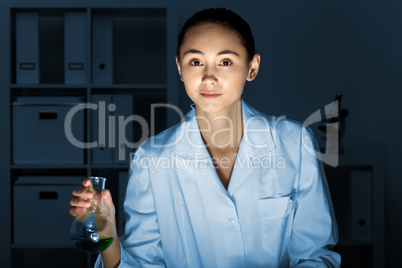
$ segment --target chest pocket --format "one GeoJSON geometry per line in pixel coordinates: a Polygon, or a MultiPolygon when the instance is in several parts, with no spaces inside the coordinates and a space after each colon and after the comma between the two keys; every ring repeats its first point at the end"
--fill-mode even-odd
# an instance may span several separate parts
{"type": "Polygon", "coordinates": [[[294,201],[292,200],[292,196],[262,199],[259,200],[259,208],[261,227],[262,249],[272,258],[277,258],[282,255],[290,238],[293,220],[294,208],[294,201]]]}
{"type": "Polygon", "coordinates": [[[277,219],[285,217],[289,215],[289,214],[293,209],[293,201],[289,195],[285,197],[262,199],[259,200],[259,205],[260,215],[263,220],[277,219]]]}

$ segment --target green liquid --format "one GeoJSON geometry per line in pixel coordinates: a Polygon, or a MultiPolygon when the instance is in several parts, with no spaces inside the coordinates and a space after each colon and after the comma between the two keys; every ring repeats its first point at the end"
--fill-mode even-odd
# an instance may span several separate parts
{"type": "Polygon", "coordinates": [[[102,252],[108,248],[112,243],[114,239],[114,237],[99,237],[99,240],[96,242],[91,241],[91,240],[86,238],[84,239],[77,239],[74,241],[76,247],[85,252],[89,252],[96,253],[102,252]]]}
{"type": "Polygon", "coordinates": [[[102,252],[108,248],[112,243],[114,239],[114,237],[100,237],[99,242],[99,252],[102,252]]]}

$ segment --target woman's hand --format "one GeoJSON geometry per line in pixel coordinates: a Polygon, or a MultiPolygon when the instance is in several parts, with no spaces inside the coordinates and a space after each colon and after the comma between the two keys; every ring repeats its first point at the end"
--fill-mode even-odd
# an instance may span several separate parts
{"type": "MultiPolygon", "coordinates": [[[[82,183],[83,187],[73,191],[74,198],[71,199],[70,202],[71,207],[69,213],[75,218],[85,213],[86,209],[91,205],[90,199],[93,198],[94,193],[88,189],[92,182],[87,178],[85,178],[82,183]]],[[[115,207],[109,190],[105,189],[101,193],[103,200],[103,212],[111,218],[114,223],[115,221],[115,207]]]]}

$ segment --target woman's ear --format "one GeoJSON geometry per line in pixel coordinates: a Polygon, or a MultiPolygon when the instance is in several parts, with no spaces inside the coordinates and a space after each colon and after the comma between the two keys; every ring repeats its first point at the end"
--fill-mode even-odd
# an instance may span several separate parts
{"type": "Polygon", "coordinates": [[[181,73],[180,63],[177,55],[176,57],[176,63],[178,70],[179,76],[181,81],[183,81],[181,73]]]}
{"type": "Polygon", "coordinates": [[[258,73],[259,68],[260,64],[261,56],[259,54],[255,54],[250,64],[249,72],[247,77],[247,81],[251,81],[254,80],[258,73]]]}

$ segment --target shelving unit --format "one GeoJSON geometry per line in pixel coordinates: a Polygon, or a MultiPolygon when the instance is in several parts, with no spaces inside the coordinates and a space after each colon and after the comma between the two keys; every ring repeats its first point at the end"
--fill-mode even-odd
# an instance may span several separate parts
{"type": "MultiPolygon", "coordinates": [[[[46,159],[47,146],[43,146],[43,151],[37,153],[40,163],[18,163],[15,158],[14,145],[16,135],[30,135],[29,124],[17,133],[12,128],[24,122],[15,122],[13,102],[22,98],[30,98],[40,100],[50,97],[81,98],[83,103],[96,104],[99,109],[104,97],[110,97],[115,102],[116,109],[106,114],[106,131],[113,127],[111,120],[118,122],[118,115],[126,119],[131,115],[141,116],[149,125],[151,120],[150,104],[157,103],[178,104],[178,77],[174,59],[178,26],[176,8],[163,1],[108,1],[104,0],[68,1],[15,1],[5,1],[0,4],[0,32],[2,36],[0,40],[0,69],[2,73],[0,77],[1,99],[0,109],[4,131],[1,135],[0,150],[1,157],[0,166],[2,177],[0,191],[0,200],[2,215],[0,225],[3,229],[3,235],[0,244],[0,267],[55,267],[54,262],[59,267],[91,267],[97,256],[80,252],[69,243],[15,243],[14,238],[15,230],[13,222],[16,181],[22,177],[49,178],[70,177],[103,176],[108,178],[107,187],[111,190],[118,211],[124,196],[124,180],[129,168],[129,158],[120,159],[118,154],[119,148],[126,152],[135,150],[120,140],[118,135],[120,130],[124,131],[130,143],[140,142],[142,127],[136,120],[115,131],[115,139],[110,139],[105,146],[110,152],[102,163],[96,163],[94,155],[99,148],[81,148],[84,162],[71,164],[55,163],[46,159]],[[29,42],[21,43],[20,32],[24,22],[19,21],[21,14],[34,14],[38,19],[38,61],[34,64],[36,69],[39,65],[38,83],[27,81],[20,73],[21,66],[29,70],[33,66],[29,60],[25,66],[17,63],[19,49],[18,45],[29,46],[29,42]],[[104,33],[111,34],[109,46],[103,41],[94,40],[104,33]],[[77,72],[82,72],[82,77],[77,76],[77,72]],[[81,61],[73,61],[81,56],[81,61]],[[93,36],[97,30],[99,36],[93,36]]],[[[89,143],[100,140],[100,128],[94,129],[94,122],[100,123],[99,110],[86,108],[82,110],[84,131],[83,142],[89,143]]],[[[155,127],[153,135],[177,122],[179,118],[175,112],[167,109],[155,110],[155,127]]],[[[65,120],[65,115],[55,115],[51,110],[47,119],[65,120]]],[[[30,228],[29,222],[37,220],[57,221],[53,214],[46,219],[28,219],[26,228],[30,228]]],[[[53,208],[59,213],[68,215],[68,199],[65,208],[53,208]]],[[[52,133],[43,133],[52,144],[52,133]]],[[[47,200],[43,205],[51,205],[51,200],[47,200]]],[[[60,230],[62,236],[70,230],[60,230]]],[[[117,221],[123,221],[120,214],[117,221]]],[[[63,192],[63,185],[58,188],[63,192]]]]}
{"type": "Polygon", "coordinates": [[[335,168],[326,166],[326,173],[334,207],[340,236],[338,243],[334,249],[342,255],[342,267],[384,267],[385,263],[384,238],[384,163],[377,157],[373,154],[367,153],[349,153],[340,156],[339,166],[335,168]]]}

